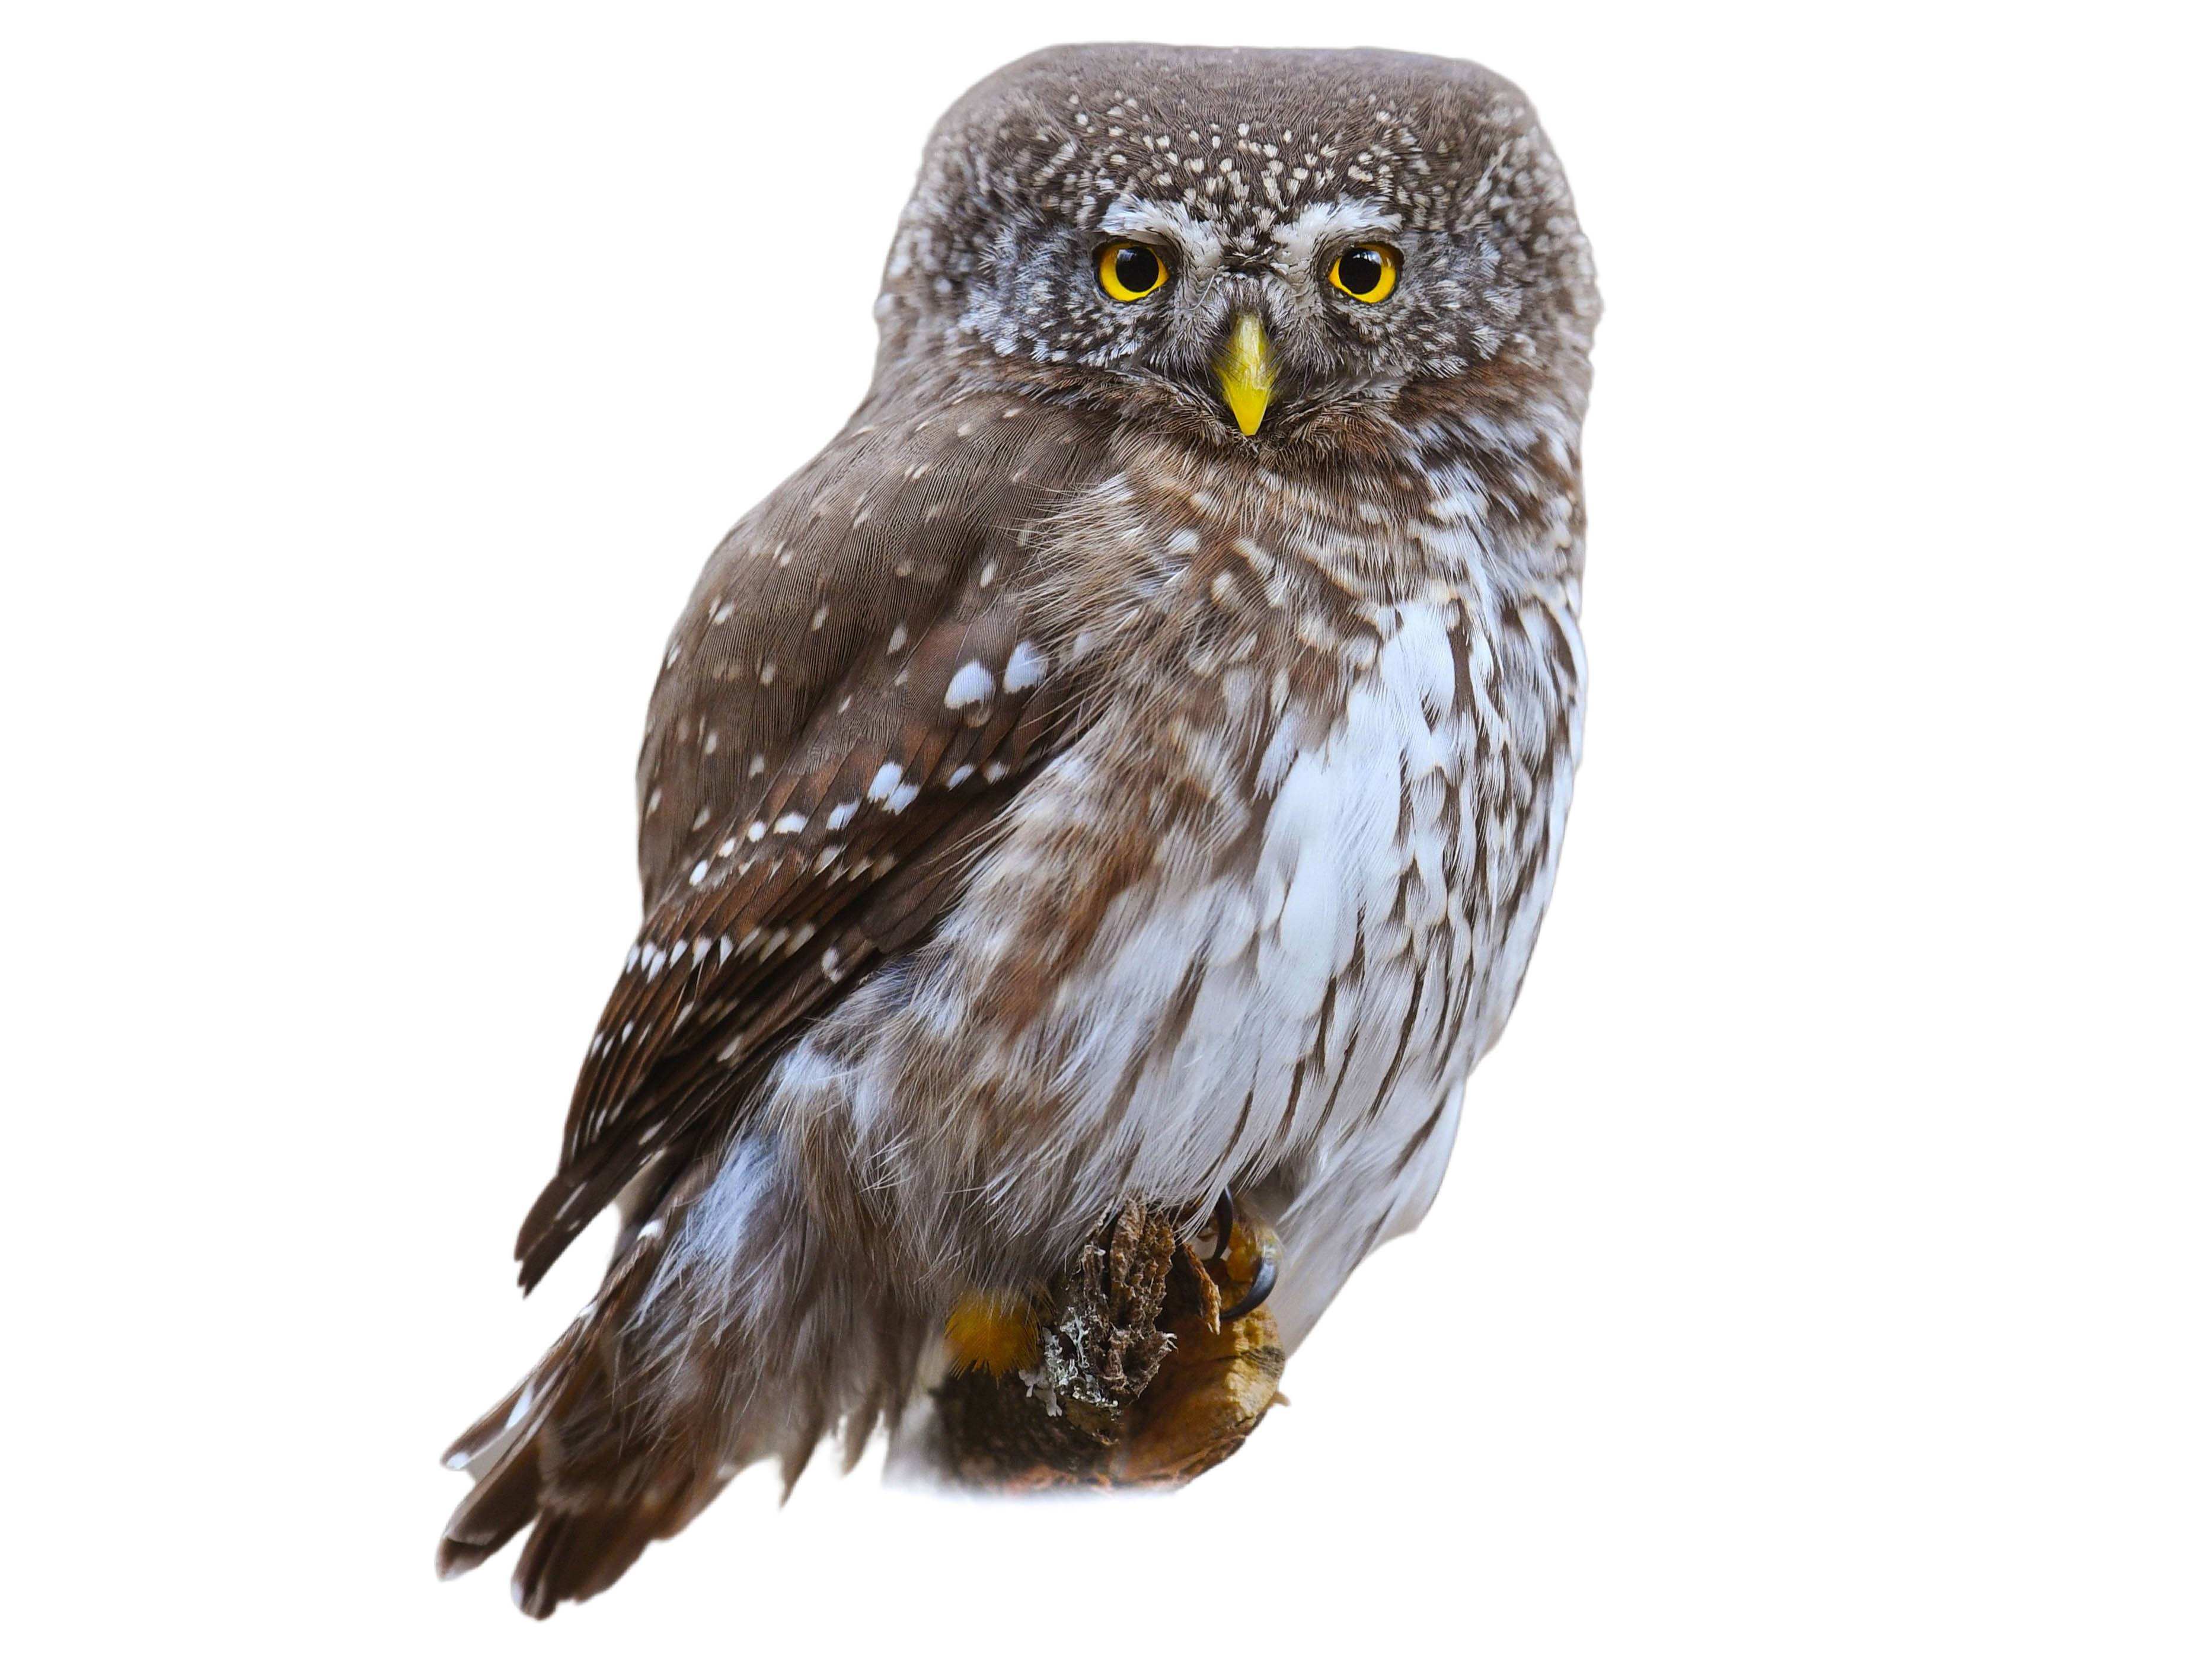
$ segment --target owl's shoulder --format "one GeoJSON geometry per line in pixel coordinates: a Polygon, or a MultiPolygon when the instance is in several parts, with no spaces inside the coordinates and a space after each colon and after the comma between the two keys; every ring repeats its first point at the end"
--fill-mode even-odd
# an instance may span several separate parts
{"type": "Polygon", "coordinates": [[[949,682],[969,659],[962,652],[1016,645],[996,635],[1019,625],[1009,614],[1029,552],[1023,528],[1091,482],[1098,448],[1081,413],[1007,392],[968,391],[939,380],[871,399],[836,440],[738,523],[714,550],[670,638],[653,697],[638,770],[641,870],[648,896],[665,890],[702,839],[771,788],[777,774],[943,721],[949,682]]]}

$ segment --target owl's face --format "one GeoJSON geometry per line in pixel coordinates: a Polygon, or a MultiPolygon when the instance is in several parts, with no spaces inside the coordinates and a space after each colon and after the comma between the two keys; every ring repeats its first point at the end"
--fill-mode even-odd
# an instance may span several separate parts
{"type": "Polygon", "coordinates": [[[1045,362],[1066,361],[1109,374],[1152,379],[1223,413],[1250,435],[1272,418],[1281,428],[1319,404],[1387,396],[1412,379],[1455,377],[1496,348],[1498,330],[1468,301],[1498,256],[1478,238],[1411,229],[1399,212],[1339,195],[1278,219],[1262,244],[1246,252],[1183,202],[1140,195],[1115,203],[1093,227],[1054,224],[1028,238],[1011,237],[1002,257],[970,276],[965,315],[980,335],[996,322],[999,348],[1045,362]]]}
{"type": "Polygon", "coordinates": [[[984,347],[1071,398],[1158,408],[1164,400],[1228,434],[1277,446],[1366,410],[1385,411],[1411,387],[1472,390],[1534,368],[1543,380],[1578,380],[1596,307],[1587,254],[1560,173],[1519,93],[1475,65],[1389,53],[1233,52],[1135,46],[1060,48],[1015,64],[975,88],[940,124],[885,276],[886,350],[984,347]]]}

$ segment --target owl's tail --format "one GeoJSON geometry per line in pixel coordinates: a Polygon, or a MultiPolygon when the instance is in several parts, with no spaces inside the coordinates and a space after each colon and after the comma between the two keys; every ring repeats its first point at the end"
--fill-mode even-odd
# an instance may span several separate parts
{"type": "Polygon", "coordinates": [[[702,1488],[696,1462],[653,1437],[633,1437],[635,1409],[617,1387],[623,1327],[652,1281],[663,1234],[632,1241],[611,1267],[599,1297],[585,1309],[526,1377],[456,1441],[445,1455],[447,1467],[467,1471],[477,1483],[457,1507],[440,1541],[436,1564],[441,1577],[454,1577],[476,1567],[535,1522],[513,1581],[517,1605],[533,1617],[545,1617],[562,1600],[587,1597],[613,1583],[653,1540],[676,1532],[713,1494],[702,1488]]]}
{"type": "Polygon", "coordinates": [[[513,1583],[517,1607],[536,1618],[610,1588],[651,1542],[678,1533],[747,1464],[780,1456],[787,1492],[826,1431],[842,1421],[849,1468],[878,1422],[898,1414],[918,1364],[923,1322],[895,1312],[896,1298],[866,1284],[861,1262],[836,1252],[761,1139],[750,1136],[679,1187],[653,1218],[628,1231],[599,1292],[524,1380],[451,1446],[445,1461],[477,1482],[448,1521],[437,1553],[441,1577],[468,1572],[531,1528],[513,1583]]]}

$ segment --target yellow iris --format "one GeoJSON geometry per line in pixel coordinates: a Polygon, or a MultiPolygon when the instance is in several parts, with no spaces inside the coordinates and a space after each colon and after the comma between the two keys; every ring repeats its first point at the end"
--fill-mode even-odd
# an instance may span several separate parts
{"type": "Polygon", "coordinates": [[[1170,274],[1165,262],[1154,249],[1139,243],[1126,240],[1109,242],[1099,252],[1097,264],[1098,281],[1103,289],[1116,301],[1127,302],[1140,299],[1164,286],[1170,274]]]}
{"type": "Polygon", "coordinates": [[[1386,298],[1396,285],[1400,259],[1395,251],[1383,244],[1359,244],[1340,255],[1329,271],[1332,285],[1366,304],[1376,303],[1386,298]]]}

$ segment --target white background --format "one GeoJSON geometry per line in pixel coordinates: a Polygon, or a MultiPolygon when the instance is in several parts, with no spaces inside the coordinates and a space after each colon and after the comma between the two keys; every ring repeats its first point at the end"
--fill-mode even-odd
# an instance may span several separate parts
{"type": "Polygon", "coordinates": [[[2180,1654],[2212,1644],[2205,1010],[2205,243],[2201,49],[2136,9],[1183,3],[1165,13],[1047,6],[498,8],[378,5],[12,8],[0,40],[0,684],[7,1036],[6,1644],[16,1651],[836,1653],[2180,1654]],[[1237,1460],[1176,1499],[1048,1507],[946,1504],[817,1472],[781,1512],[761,1472],[602,1600],[529,1626],[494,1570],[437,1586],[431,1545],[459,1486],[435,1455],[589,1294],[599,1233],[526,1305],[511,1290],[510,1237],[552,1161],[572,1071],[635,920],[629,769],[661,641],[720,532],[836,429],[868,379],[878,266],[929,123],[975,77],[1043,43],[1166,32],[1208,43],[1394,45],[1483,59],[1529,89],[1575,181],[1608,298],[1588,444],[1594,706],[1562,886],[1514,1028],[1479,1076],[1452,1176],[1425,1231],[1370,1262],[1292,1366],[1281,1412],[1237,1460]]]}

